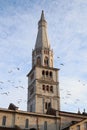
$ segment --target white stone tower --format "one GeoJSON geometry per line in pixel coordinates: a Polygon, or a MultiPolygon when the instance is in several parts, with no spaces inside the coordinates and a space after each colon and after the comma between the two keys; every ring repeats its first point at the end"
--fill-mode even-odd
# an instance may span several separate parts
{"type": "Polygon", "coordinates": [[[34,112],[42,113],[46,113],[46,112],[48,108],[49,107],[53,108],[59,111],[60,109],[60,102],[59,89],[58,72],[59,69],[53,67],[53,50],[51,50],[50,45],[47,34],[47,23],[44,16],[44,12],[42,11],[41,17],[39,22],[38,23],[38,32],[35,47],[33,51],[32,52],[32,68],[28,75],[28,96],[27,107],[27,111],[34,112]]]}

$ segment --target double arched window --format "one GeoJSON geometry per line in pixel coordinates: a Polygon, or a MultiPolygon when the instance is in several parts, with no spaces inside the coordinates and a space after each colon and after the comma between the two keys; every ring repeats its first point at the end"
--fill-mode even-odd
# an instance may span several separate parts
{"type": "Polygon", "coordinates": [[[45,109],[47,109],[51,107],[51,102],[45,102],[45,109]]]}
{"type": "Polygon", "coordinates": [[[44,63],[45,66],[48,66],[49,65],[49,61],[47,56],[45,56],[44,63]]]}

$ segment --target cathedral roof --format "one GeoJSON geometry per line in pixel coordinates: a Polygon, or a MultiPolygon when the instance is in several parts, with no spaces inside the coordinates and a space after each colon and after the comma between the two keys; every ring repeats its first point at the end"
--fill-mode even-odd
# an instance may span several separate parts
{"type": "Polygon", "coordinates": [[[38,32],[35,46],[35,49],[42,48],[48,48],[49,50],[49,46],[50,47],[48,38],[47,33],[47,23],[44,16],[44,11],[42,11],[41,17],[38,23],[38,32]]]}

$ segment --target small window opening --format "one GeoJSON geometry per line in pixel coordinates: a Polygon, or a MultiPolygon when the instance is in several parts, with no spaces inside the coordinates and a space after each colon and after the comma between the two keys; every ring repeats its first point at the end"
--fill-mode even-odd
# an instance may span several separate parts
{"type": "Polygon", "coordinates": [[[42,73],[43,77],[45,75],[45,71],[43,69],[42,73]]]}
{"type": "Polygon", "coordinates": [[[48,92],[49,90],[49,86],[47,84],[46,89],[48,92]]]}
{"type": "Polygon", "coordinates": [[[48,71],[46,71],[46,76],[48,76],[48,71]]]}
{"type": "Polygon", "coordinates": [[[50,86],[50,91],[53,92],[53,86],[50,86]]]}
{"type": "Polygon", "coordinates": [[[44,86],[43,84],[42,89],[45,90],[45,85],[44,86]]]}
{"type": "Polygon", "coordinates": [[[50,72],[50,77],[52,77],[52,72],[50,72]]]}
{"type": "Polygon", "coordinates": [[[6,124],[6,116],[3,116],[2,123],[3,126],[7,125],[6,124]]]}
{"type": "Polygon", "coordinates": [[[25,128],[28,128],[29,126],[29,120],[27,118],[25,121],[25,128]]]}

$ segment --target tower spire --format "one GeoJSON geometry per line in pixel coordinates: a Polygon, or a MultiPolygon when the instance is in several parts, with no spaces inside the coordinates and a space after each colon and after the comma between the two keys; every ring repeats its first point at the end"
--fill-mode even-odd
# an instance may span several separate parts
{"type": "Polygon", "coordinates": [[[47,23],[44,16],[44,12],[42,9],[41,17],[38,23],[38,32],[35,46],[35,49],[42,48],[48,48],[49,50],[50,47],[48,38],[47,33],[47,23]]]}

